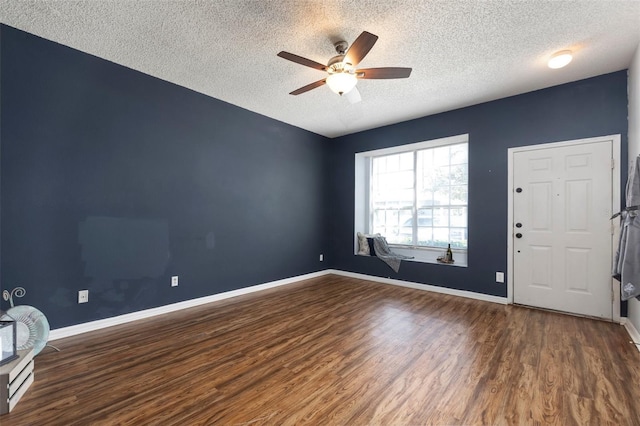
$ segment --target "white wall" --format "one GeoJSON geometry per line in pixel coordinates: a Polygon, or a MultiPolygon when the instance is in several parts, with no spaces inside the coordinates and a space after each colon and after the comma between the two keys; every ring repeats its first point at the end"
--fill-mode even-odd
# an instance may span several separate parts
{"type": "MultiPolygon", "coordinates": [[[[628,136],[628,157],[630,162],[634,160],[640,153],[640,44],[637,49],[629,69],[628,87],[629,105],[628,115],[629,119],[628,136]]],[[[629,310],[628,315],[629,319],[634,326],[636,330],[640,330],[640,301],[633,299],[629,301],[629,310]]]]}

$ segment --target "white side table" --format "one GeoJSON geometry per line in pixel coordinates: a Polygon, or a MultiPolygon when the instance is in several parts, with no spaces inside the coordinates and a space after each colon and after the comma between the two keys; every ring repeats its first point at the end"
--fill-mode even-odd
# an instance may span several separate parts
{"type": "Polygon", "coordinates": [[[17,351],[19,358],[0,367],[0,415],[10,412],[34,381],[34,352],[32,347],[31,349],[21,350],[17,351]]]}

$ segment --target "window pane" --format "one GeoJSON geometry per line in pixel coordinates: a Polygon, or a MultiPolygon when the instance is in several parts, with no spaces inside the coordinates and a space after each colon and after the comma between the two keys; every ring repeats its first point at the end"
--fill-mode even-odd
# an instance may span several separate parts
{"type": "Polygon", "coordinates": [[[436,208],[438,209],[434,209],[434,215],[433,222],[434,226],[444,227],[448,227],[449,225],[449,209],[447,208],[436,208]]]}
{"type": "Polygon", "coordinates": [[[424,207],[432,206],[436,204],[434,199],[435,197],[433,191],[429,190],[427,191],[422,191],[418,193],[417,207],[418,209],[424,207]]]}
{"type": "Polygon", "coordinates": [[[432,226],[433,216],[433,209],[429,208],[425,209],[423,208],[419,210],[418,211],[418,218],[419,220],[418,225],[421,226],[432,226]]]}
{"type": "Polygon", "coordinates": [[[467,173],[467,168],[466,164],[464,165],[455,165],[451,166],[450,171],[450,180],[449,184],[454,185],[461,185],[466,184],[468,180],[467,173]]]}
{"type": "Polygon", "coordinates": [[[398,171],[399,169],[399,155],[391,155],[393,156],[388,156],[386,157],[387,163],[387,172],[391,172],[398,171]]]}
{"type": "Polygon", "coordinates": [[[429,227],[427,228],[419,228],[418,231],[418,245],[423,246],[429,246],[433,245],[433,228],[429,227]]]}
{"type": "Polygon", "coordinates": [[[466,205],[468,197],[468,188],[465,184],[464,186],[452,186],[450,189],[450,204],[457,205],[466,205]]]}
{"type": "Polygon", "coordinates": [[[444,166],[448,166],[450,163],[449,154],[451,149],[448,146],[433,148],[433,167],[444,166]]]}
{"type": "Polygon", "coordinates": [[[434,199],[435,197],[434,204],[437,205],[447,205],[450,203],[449,198],[450,189],[447,185],[447,187],[439,187],[435,189],[435,190],[434,199]]]}
{"type": "Polygon", "coordinates": [[[423,150],[417,152],[417,162],[418,168],[417,172],[418,178],[417,177],[418,187],[418,191],[429,191],[433,188],[435,175],[433,164],[433,154],[432,150],[423,150]]]}
{"type": "Polygon", "coordinates": [[[459,144],[450,146],[451,152],[451,164],[468,164],[468,153],[467,144],[459,144]]]}
{"type": "Polygon", "coordinates": [[[388,242],[394,244],[412,244],[412,210],[400,210],[394,212],[392,221],[388,222],[387,226],[384,228],[384,232],[378,231],[379,232],[386,237],[388,242]]]}
{"type": "Polygon", "coordinates": [[[403,170],[408,170],[413,171],[414,166],[413,162],[414,157],[413,152],[408,152],[410,153],[401,154],[400,157],[400,169],[403,170]]]}
{"type": "Polygon", "coordinates": [[[467,225],[467,207],[460,207],[458,208],[453,208],[450,210],[451,214],[450,219],[451,226],[466,227],[467,225]]]}
{"type": "Polygon", "coordinates": [[[417,152],[418,157],[418,165],[424,169],[427,170],[431,169],[433,166],[433,150],[429,149],[427,150],[422,150],[417,152]]]}
{"type": "Polygon", "coordinates": [[[433,245],[437,247],[447,247],[449,243],[450,245],[449,234],[449,229],[447,228],[434,228],[433,232],[434,234],[434,240],[433,245]]]}
{"type": "Polygon", "coordinates": [[[386,163],[387,165],[386,157],[381,157],[373,159],[373,168],[374,174],[387,172],[385,171],[387,171],[386,163]]]}
{"type": "Polygon", "coordinates": [[[467,228],[450,228],[450,243],[452,248],[467,248],[467,228]]]}
{"type": "Polygon", "coordinates": [[[450,183],[450,168],[447,164],[446,166],[440,166],[434,169],[434,181],[433,183],[435,187],[448,186],[450,183]]]}
{"type": "Polygon", "coordinates": [[[386,222],[386,211],[384,210],[374,210],[373,219],[373,227],[372,232],[375,233],[377,229],[380,229],[384,227],[386,222]]]}
{"type": "Polygon", "coordinates": [[[383,235],[386,235],[389,229],[393,229],[397,227],[398,215],[398,210],[381,210],[374,211],[374,221],[373,226],[372,233],[379,233],[383,235]]]}
{"type": "Polygon", "coordinates": [[[402,218],[401,222],[401,226],[398,233],[398,243],[403,244],[412,244],[413,240],[413,220],[411,211],[406,211],[406,215],[402,218]]]}
{"type": "Polygon", "coordinates": [[[371,205],[374,210],[373,220],[371,232],[383,234],[390,243],[412,244],[412,228],[406,234],[403,224],[412,217],[415,194],[414,187],[413,152],[404,153],[372,158],[371,192],[371,205]]]}
{"type": "Polygon", "coordinates": [[[399,184],[399,187],[406,188],[413,188],[414,186],[414,174],[412,170],[410,171],[399,172],[396,177],[397,180],[399,184]]]}

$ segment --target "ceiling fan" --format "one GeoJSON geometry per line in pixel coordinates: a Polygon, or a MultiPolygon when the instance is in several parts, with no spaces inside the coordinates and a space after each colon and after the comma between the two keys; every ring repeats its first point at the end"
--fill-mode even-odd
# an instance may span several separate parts
{"type": "Polygon", "coordinates": [[[338,54],[329,60],[326,66],[315,61],[284,51],[278,52],[278,56],[296,63],[325,72],[329,75],[321,80],[311,83],[291,92],[290,95],[298,95],[326,84],[334,92],[342,96],[352,91],[356,86],[358,79],[386,79],[407,78],[411,75],[412,68],[391,67],[355,69],[355,68],[368,53],[379,37],[364,30],[349,48],[347,41],[340,41],[334,44],[335,49],[338,54]]]}

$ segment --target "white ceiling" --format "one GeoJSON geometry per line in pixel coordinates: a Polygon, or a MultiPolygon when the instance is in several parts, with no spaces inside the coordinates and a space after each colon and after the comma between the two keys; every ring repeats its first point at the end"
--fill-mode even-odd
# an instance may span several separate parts
{"type": "Polygon", "coordinates": [[[640,1],[559,1],[521,0],[517,1],[425,0],[176,0],[32,1],[0,0],[0,22],[319,134],[334,137],[628,68],[640,39],[640,1]],[[323,63],[336,54],[332,43],[342,38],[351,43],[364,29],[379,36],[379,40],[359,66],[363,68],[393,66],[413,67],[411,78],[398,80],[359,80],[358,87],[363,100],[353,105],[324,86],[298,96],[288,95],[293,90],[324,77],[323,73],[275,56],[281,49],[323,63]],[[573,49],[574,61],[564,69],[552,70],[546,67],[548,56],[560,49],[573,49]]]}

